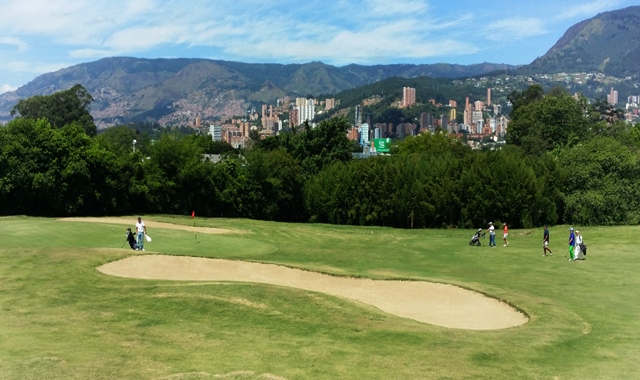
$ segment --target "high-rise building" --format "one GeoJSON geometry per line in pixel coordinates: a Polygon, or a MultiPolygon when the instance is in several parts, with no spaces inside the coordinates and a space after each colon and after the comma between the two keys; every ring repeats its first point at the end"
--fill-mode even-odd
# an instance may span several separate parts
{"type": "Polygon", "coordinates": [[[491,88],[487,88],[487,106],[491,106],[491,88]]]}
{"type": "Polygon", "coordinates": [[[360,104],[355,107],[355,116],[354,125],[357,129],[358,128],[361,126],[362,122],[362,112],[360,104]]]}
{"type": "Polygon", "coordinates": [[[440,118],[439,123],[441,128],[445,131],[449,131],[449,120],[448,116],[444,115],[443,114],[440,118]]]}
{"type": "Polygon", "coordinates": [[[618,102],[618,91],[614,90],[614,88],[612,87],[608,96],[607,97],[608,102],[612,105],[616,105],[618,102]]]}
{"type": "Polygon", "coordinates": [[[352,141],[358,141],[358,130],[355,126],[348,131],[347,132],[347,138],[352,141]]]}
{"type": "Polygon", "coordinates": [[[291,128],[295,127],[299,125],[300,125],[300,121],[299,114],[297,106],[293,106],[289,114],[289,124],[291,128]]]}
{"type": "Polygon", "coordinates": [[[210,125],[209,128],[209,133],[211,134],[213,142],[214,141],[222,141],[222,127],[219,125],[210,125]]]}
{"type": "Polygon", "coordinates": [[[470,101],[469,97],[466,97],[465,102],[465,107],[463,117],[463,124],[468,126],[472,124],[472,113],[473,111],[471,103],[470,105],[470,101]]]}
{"type": "Polygon", "coordinates": [[[330,110],[334,108],[335,106],[335,98],[329,98],[325,100],[325,110],[330,110]]]}
{"type": "Polygon", "coordinates": [[[369,135],[369,125],[366,123],[362,123],[360,127],[360,141],[361,145],[368,145],[370,140],[369,135]]]}
{"type": "Polygon", "coordinates": [[[306,99],[306,101],[303,105],[299,106],[298,105],[299,117],[299,123],[301,124],[305,122],[306,121],[310,121],[314,119],[315,115],[315,108],[314,99],[306,99]]]}
{"type": "Polygon", "coordinates": [[[405,108],[415,104],[416,100],[416,92],[415,88],[407,87],[403,87],[403,94],[402,107],[405,108]]]}
{"type": "Polygon", "coordinates": [[[420,128],[423,129],[428,129],[427,115],[429,115],[425,112],[422,112],[420,116],[420,128]]]}
{"type": "Polygon", "coordinates": [[[489,123],[488,123],[492,134],[497,132],[497,122],[495,118],[491,118],[490,120],[489,118],[489,123]]]}
{"type": "Polygon", "coordinates": [[[482,120],[483,120],[483,115],[482,111],[473,111],[472,114],[472,118],[471,122],[475,124],[477,121],[482,120]]]}

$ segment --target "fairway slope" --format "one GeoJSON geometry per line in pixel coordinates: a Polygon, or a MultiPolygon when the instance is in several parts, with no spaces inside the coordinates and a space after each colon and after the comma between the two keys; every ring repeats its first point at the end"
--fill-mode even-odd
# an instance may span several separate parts
{"type": "Polygon", "coordinates": [[[258,283],[297,288],[334,295],[372,305],[388,313],[430,324],[451,328],[478,330],[488,330],[509,328],[525,324],[528,320],[526,316],[507,304],[479,293],[451,285],[418,281],[388,281],[338,277],[276,265],[214,259],[157,255],[141,255],[128,258],[103,265],[97,268],[100,272],[114,276],[143,279],[193,281],[228,281],[258,283]]]}

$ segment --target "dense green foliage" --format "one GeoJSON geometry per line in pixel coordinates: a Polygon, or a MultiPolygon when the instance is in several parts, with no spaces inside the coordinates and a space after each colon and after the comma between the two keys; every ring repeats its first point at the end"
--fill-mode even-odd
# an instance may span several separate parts
{"type": "Polygon", "coordinates": [[[401,142],[398,148],[399,153],[388,157],[377,157],[332,166],[309,181],[306,190],[307,207],[315,221],[362,225],[378,225],[400,227],[463,227],[484,226],[490,221],[502,221],[516,227],[528,227],[557,221],[555,203],[544,191],[545,177],[537,175],[530,161],[525,160],[519,149],[504,149],[497,151],[473,151],[442,134],[424,134],[401,142]]]}
{"type": "MultiPolygon", "coordinates": [[[[32,118],[38,112],[21,107],[20,116],[0,129],[0,215],[24,214],[49,216],[148,213],[190,214],[194,209],[198,215],[251,218],[284,221],[314,221],[341,224],[390,226],[405,228],[440,227],[479,227],[490,221],[507,223],[516,228],[558,223],[585,224],[635,224],[640,222],[640,160],[638,153],[640,130],[617,119],[618,111],[601,102],[591,105],[556,88],[545,94],[538,85],[510,95],[514,107],[507,137],[508,145],[497,150],[471,150],[458,139],[441,133],[411,136],[392,145],[391,155],[352,160],[353,144],[345,136],[350,124],[343,118],[326,119],[313,129],[309,126],[252,142],[252,148],[241,152],[203,136],[169,130],[158,136],[152,125],[114,127],[92,138],[82,126],[84,104],[75,104],[79,111],[63,125],[53,125],[49,118],[59,121],[55,112],[32,118]],[[204,158],[204,154],[222,154],[222,161],[215,164],[204,158]]],[[[20,107],[48,102],[38,98],[20,103],[20,107]]]]}
{"type": "Polygon", "coordinates": [[[47,119],[52,126],[56,128],[61,128],[71,123],[78,123],[85,131],[90,136],[95,136],[97,129],[89,110],[93,98],[89,92],[81,85],[76,85],[67,90],[58,92],[51,95],[45,96],[35,96],[27,99],[23,99],[18,102],[11,111],[11,115],[19,115],[25,118],[38,119],[42,118],[47,119]]]}

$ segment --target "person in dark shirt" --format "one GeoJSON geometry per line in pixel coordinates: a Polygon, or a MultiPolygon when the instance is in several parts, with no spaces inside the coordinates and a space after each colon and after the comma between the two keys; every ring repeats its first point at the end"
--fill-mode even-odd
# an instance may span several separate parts
{"type": "Polygon", "coordinates": [[[134,235],[131,230],[131,228],[127,228],[127,240],[132,250],[138,250],[138,246],[134,235]]]}
{"type": "Polygon", "coordinates": [[[552,250],[548,247],[549,243],[549,231],[546,225],[544,226],[543,239],[543,256],[545,256],[547,255],[547,251],[549,252],[549,256],[553,254],[552,250]]]}
{"type": "Polygon", "coordinates": [[[569,261],[573,261],[575,257],[574,254],[575,244],[575,240],[574,229],[572,226],[570,229],[570,234],[568,243],[569,245],[569,261]]]}

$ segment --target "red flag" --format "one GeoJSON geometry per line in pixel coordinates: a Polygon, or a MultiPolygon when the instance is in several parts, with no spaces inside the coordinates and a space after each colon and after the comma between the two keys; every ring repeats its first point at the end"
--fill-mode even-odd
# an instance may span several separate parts
{"type": "Polygon", "coordinates": [[[191,215],[193,219],[195,216],[195,211],[192,211],[192,215],[191,215]]]}

